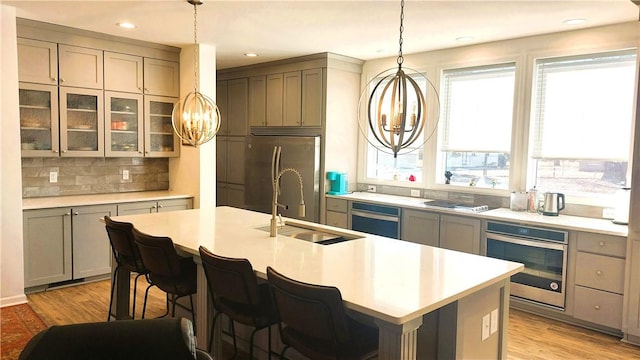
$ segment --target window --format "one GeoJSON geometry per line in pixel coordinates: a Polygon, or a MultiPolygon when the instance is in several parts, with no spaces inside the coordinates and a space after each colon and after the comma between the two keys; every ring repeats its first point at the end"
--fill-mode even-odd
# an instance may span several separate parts
{"type": "Polygon", "coordinates": [[[530,175],[538,188],[544,191],[556,191],[583,197],[595,197],[614,193],[620,186],[628,183],[630,175],[629,167],[631,150],[633,101],[636,70],[636,50],[537,60],[536,66],[530,148],[530,175]]]}
{"type": "Polygon", "coordinates": [[[509,172],[514,99],[515,75],[515,63],[488,66],[446,70],[443,73],[441,92],[442,113],[440,129],[438,167],[436,178],[437,183],[445,183],[444,172],[450,172],[451,184],[466,186],[473,185],[486,188],[509,189],[509,172]]]}

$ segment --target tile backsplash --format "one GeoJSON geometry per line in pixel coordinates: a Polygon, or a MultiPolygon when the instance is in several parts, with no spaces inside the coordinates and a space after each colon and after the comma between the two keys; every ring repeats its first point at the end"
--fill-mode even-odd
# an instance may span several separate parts
{"type": "Polygon", "coordinates": [[[77,195],[124,192],[162,190],[167,190],[169,186],[169,159],[165,158],[22,158],[22,198],[56,196],[77,195]],[[57,182],[50,182],[53,171],[57,177],[57,182]],[[128,172],[128,180],[123,174],[128,172]]]}

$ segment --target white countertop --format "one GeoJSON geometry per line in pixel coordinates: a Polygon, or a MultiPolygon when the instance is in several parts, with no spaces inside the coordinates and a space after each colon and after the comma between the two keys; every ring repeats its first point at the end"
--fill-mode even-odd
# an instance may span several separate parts
{"type": "Polygon", "coordinates": [[[191,195],[169,191],[144,191],[142,192],[130,192],[102,194],[79,195],[33,198],[26,198],[22,200],[23,210],[27,210],[64,207],[108,204],[157,200],[164,200],[194,197],[191,195]]]}
{"type": "Polygon", "coordinates": [[[271,266],[285,275],[304,282],[335,286],[339,288],[347,307],[394,324],[401,324],[432,311],[488,286],[504,280],[523,269],[521,264],[484,257],[315,224],[294,221],[342,233],[359,235],[363,238],[330,245],[321,245],[280,235],[271,239],[268,232],[257,228],[268,226],[270,215],[229,207],[220,207],[213,209],[198,209],[182,211],[114,217],[115,220],[130,222],[140,231],[153,235],[171,237],[179,249],[197,255],[199,246],[204,246],[214,253],[222,256],[248,258],[259,277],[266,278],[266,267],[271,266]]]}
{"type": "Polygon", "coordinates": [[[354,201],[368,202],[391,205],[420,210],[425,210],[458,215],[470,216],[487,220],[506,221],[524,223],[529,225],[548,226],[570,230],[585,231],[618,236],[622,236],[626,237],[628,233],[628,226],[615,224],[606,219],[599,219],[565,215],[561,213],[559,216],[545,216],[537,213],[519,212],[504,208],[495,209],[478,213],[474,213],[445,208],[427,206],[423,203],[431,199],[398,196],[366,192],[355,192],[344,195],[326,195],[330,197],[354,201]]]}

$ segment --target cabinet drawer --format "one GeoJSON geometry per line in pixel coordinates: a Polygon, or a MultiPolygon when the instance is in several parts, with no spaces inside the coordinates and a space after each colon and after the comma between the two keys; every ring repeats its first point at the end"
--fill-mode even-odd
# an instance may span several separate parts
{"type": "Polygon", "coordinates": [[[347,201],[345,200],[335,199],[331,198],[327,198],[326,202],[327,210],[330,211],[344,212],[345,214],[347,211],[347,201]]]}
{"type": "Polygon", "coordinates": [[[331,211],[327,211],[326,214],[326,223],[331,226],[343,228],[347,229],[348,228],[348,224],[347,217],[346,213],[340,212],[331,211]]]}
{"type": "Polygon", "coordinates": [[[578,251],[583,251],[606,255],[621,257],[625,257],[626,251],[626,239],[622,237],[583,232],[577,232],[577,247],[578,251]]]}
{"type": "Polygon", "coordinates": [[[593,288],[622,294],[624,286],[624,273],[625,263],[624,259],[586,253],[578,251],[576,261],[576,276],[575,278],[576,284],[593,288]]]}
{"type": "Polygon", "coordinates": [[[622,318],[623,296],[618,294],[613,294],[608,292],[586,288],[577,285],[575,289],[574,317],[583,320],[617,329],[621,329],[622,318]]]}

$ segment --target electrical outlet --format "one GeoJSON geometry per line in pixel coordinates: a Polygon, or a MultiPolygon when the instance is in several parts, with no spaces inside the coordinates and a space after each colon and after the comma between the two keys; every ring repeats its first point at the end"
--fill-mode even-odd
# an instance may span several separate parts
{"type": "Polygon", "coordinates": [[[498,310],[497,308],[493,310],[492,310],[490,316],[491,314],[490,325],[490,334],[493,334],[497,332],[498,330],[498,310]]]}
{"type": "Polygon", "coordinates": [[[56,171],[50,171],[49,178],[49,182],[52,183],[57,183],[58,179],[58,172],[56,171]]]}
{"type": "Polygon", "coordinates": [[[411,194],[410,192],[411,197],[420,197],[420,190],[418,189],[411,189],[411,194]]]}
{"type": "Polygon", "coordinates": [[[129,170],[125,169],[122,172],[122,180],[125,181],[130,179],[130,175],[129,170]]]}
{"type": "Polygon", "coordinates": [[[376,186],[374,185],[368,185],[367,187],[367,191],[372,192],[376,192],[376,186]]]}
{"type": "Polygon", "coordinates": [[[487,314],[483,316],[482,321],[482,330],[481,328],[482,336],[482,341],[484,341],[489,337],[490,333],[490,314],[487,314]]]}

